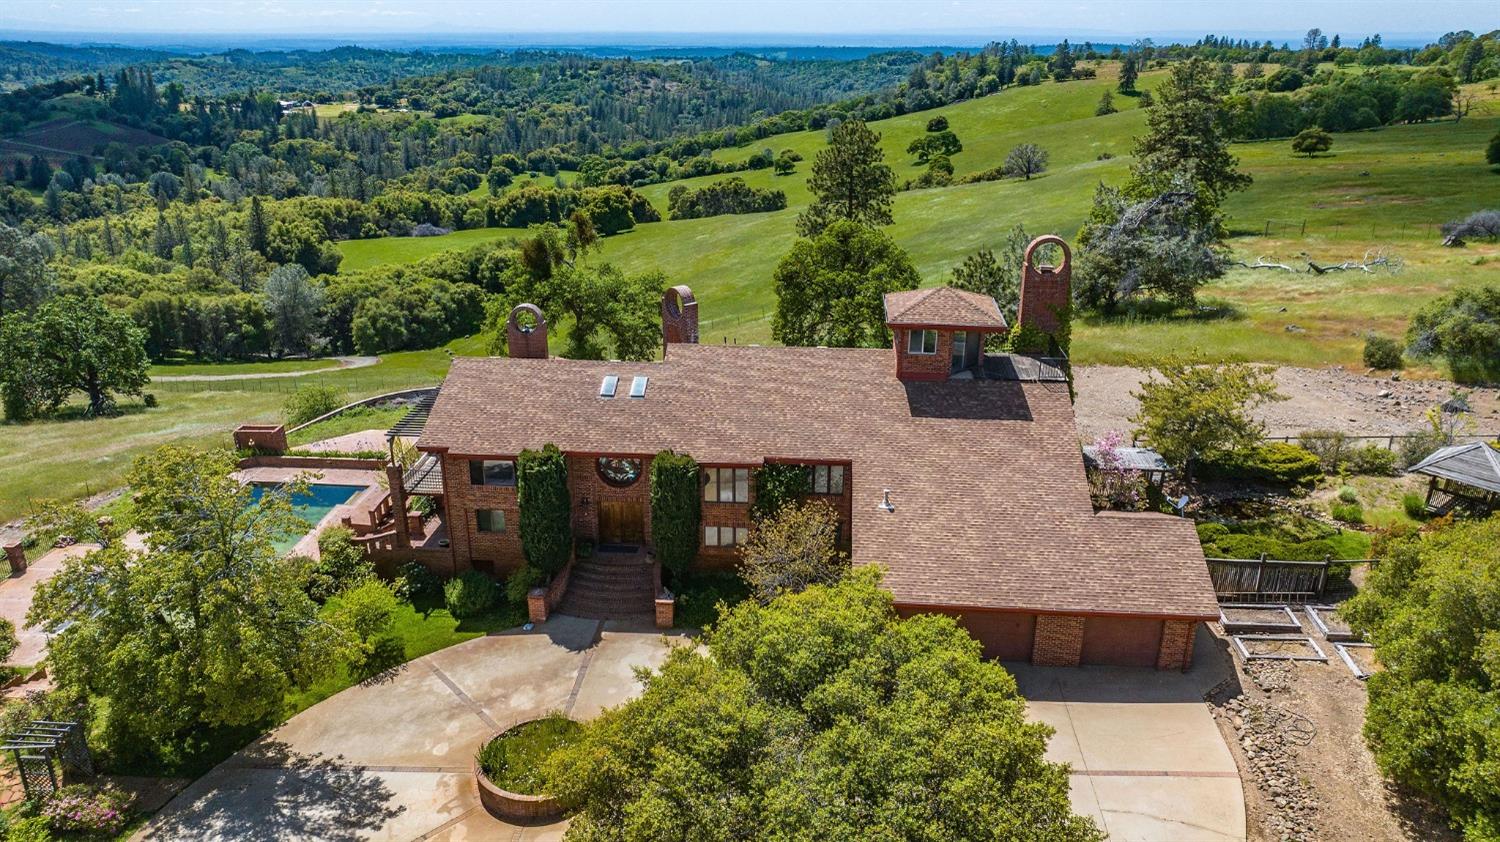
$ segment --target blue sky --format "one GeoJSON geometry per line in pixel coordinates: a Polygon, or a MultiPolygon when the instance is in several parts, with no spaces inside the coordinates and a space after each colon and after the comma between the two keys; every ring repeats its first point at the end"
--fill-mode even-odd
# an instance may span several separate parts
{"type": "Polygon", "coordinates": [[[627,35],[647,33],[726,37],[699,39],[707,41],[785,36],[793,42],[840,43],[936,43],[934,36],[1045,38],[1061,35],[1095,39],[1223,33],[1284,40],[1315,26],[1357,40],[1373,32],[1419,40],[1461,27],[1479,31],[1500,26],[1500,3],[1488,0],[1159,0],[1150,3],[1121,0],[988,0],[521,0],[142,0],[33,0],[7,3],[0,13],[0,30],[89,33],[102,42],[112,34],[153,33],[271,35],[316,37],[374,35],[415,39],[435,35],[482,40],[481,35],[574,34],[628,40],[627,35]]]}

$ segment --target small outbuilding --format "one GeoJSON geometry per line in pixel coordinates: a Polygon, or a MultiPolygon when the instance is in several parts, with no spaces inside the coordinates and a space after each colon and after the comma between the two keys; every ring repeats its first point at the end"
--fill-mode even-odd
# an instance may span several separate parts
{"type": "Polygon", "coordinates": [[[1441,515],[1459,507],[1482,513],[1500,510],[1500,452],[1484,441],[1443,447],[1411,467],[1408,472],[1430,476],[1426,507],[1429,512],[1441,515]]]}

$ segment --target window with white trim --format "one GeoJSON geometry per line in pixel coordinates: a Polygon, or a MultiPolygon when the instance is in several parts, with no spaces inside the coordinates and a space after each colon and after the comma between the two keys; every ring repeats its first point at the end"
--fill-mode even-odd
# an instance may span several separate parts
{"type": "Polygon", "coordinates": [[[714,526],[705,526],[703,544],[707,547],[732,547],[744,544],[748,538],[748,529],[744,527],[714,526]]]}
{"type": "Polygon", "coordinates": [[[908,330],[908,353],[916,355],[932,355],[937,353],[937,330],[908,330]]]}
{"type": "Polygon", "coordinates": [[[748,503],[749,494],[749,468],[706,468],[703,501],[710,502],[748,503]]]}

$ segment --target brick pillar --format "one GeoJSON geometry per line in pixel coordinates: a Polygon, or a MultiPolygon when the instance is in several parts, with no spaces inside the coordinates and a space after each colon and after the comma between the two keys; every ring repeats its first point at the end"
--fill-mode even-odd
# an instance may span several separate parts
{"type": "Polygon", "coordinates": [[[5,546],[4,550],[11,569],[11,576],[19,575],[25,572],[27,568],[27,562],[24,549],[20,542],[16,542],[5,546]]]}
{"type": "Polygon", "coordinates": [[[391,500],[392,517],[395,522],[396,540],[396,546],[400,549],[407,549],[411,546],[409,529],[406,514],[406,500],[403,481],[403,472],[399,464],[391,463],[386,465],[386,472],[391,500]]]}
{"type": "Polygon", "coordinates": [[[1083,639],[1084,617],[1071,615],[1038,615],[1035,626],[1032,664],[1040,666],[1076,666],[1080,664],[1083,639]]]}
{"type": "Polygon", "coordinates": [[[1186,671],[1191,667],[1194,641],[1198,622],[1192,621],[1165,620],[1162,637],[1156,666],[1158,670],[1168,670],[1175,669],[1186,671]]]}
{"type": "Polygon", "coordinates": [[[1036,237],[1028,246],[1024,254],[1017,320],[1018,324],[1038,330],[1049,335],[1055,334],[1060,326],[1059,316],[1070,303],[1071,253],[1065,241],[1053,234],[1036,237]],[[1034,254],[1042,245],[1055,244],[1061,248],[1064,257],[1060,266],[1035,265],[1034,254]]]}
{"type": "Polygon", "coordinates": [[[655,609],[655,624],[657,628],[672,628],[674,624],[675,600],[668,591],[660,591],[654,601],[655,609]]]}
{"type": "Polygon", "coordinates": [[[506,329],[508,352],[510,357],[544,359],[548,358],[548,336],[547,323],[541,310],[533,304],[523,303],[512,309],[507,320],[506,329]],[[524,315],[529,315],[533,323],[529,327],[520,323],[519,318],[524,315]]]}
{"type": "Polygon", "coordinates": [[[541,624],[546,622],[549,616],[547,604],[547,589],[542,587],[534,587],[527,593],[528,620],[534,624],[541,624]]]}
{"type": "Polygon", "coordinates": [[[690,288],[685,285],[678,285],[668,289],[663,295],[661,307],[664,353],[668,345],[676,343],[685,344],[698,344],[699,338],[697,302],[690,288]]]}

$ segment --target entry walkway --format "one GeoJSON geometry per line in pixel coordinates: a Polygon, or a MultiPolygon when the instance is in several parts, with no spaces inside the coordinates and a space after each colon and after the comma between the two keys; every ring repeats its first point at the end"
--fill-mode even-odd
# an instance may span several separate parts
{"type": "Polygon", "coordinates": [[[1206,692],[1229,675],[1234,665],[1220,642],[1201,627],[1195,642],[1194,668],[1186,673],[1162,672],[1124,667],[1043,668],[1007,663],[1028,703],[1029,717],[1052,726],[1056,731],[1048,746],[1047,759],[1072,764],[1070,795],[1075,812],[1092,817],[1112,842],[1242,842],[1247,838],[1243,792],[1237,767],[1204,699],[1206,692]]]}
{"type": "Polygon", "coordinates": [[[529,842],[561,839],[566,822],[521,827],[495,820],[480,805],[470,766],[481,744],[499,730],[556,710],[584,720],[639,693],[633,666],[658,667],[669,651],[661,632],[651,627],[557,616],[531,633],[516,630],[469,641],[409,662],[393,674],[344,691],[304,711],[232,757],[186,788],[135,836],[134,840],[334,840],[499,840],[529,842]]]}

